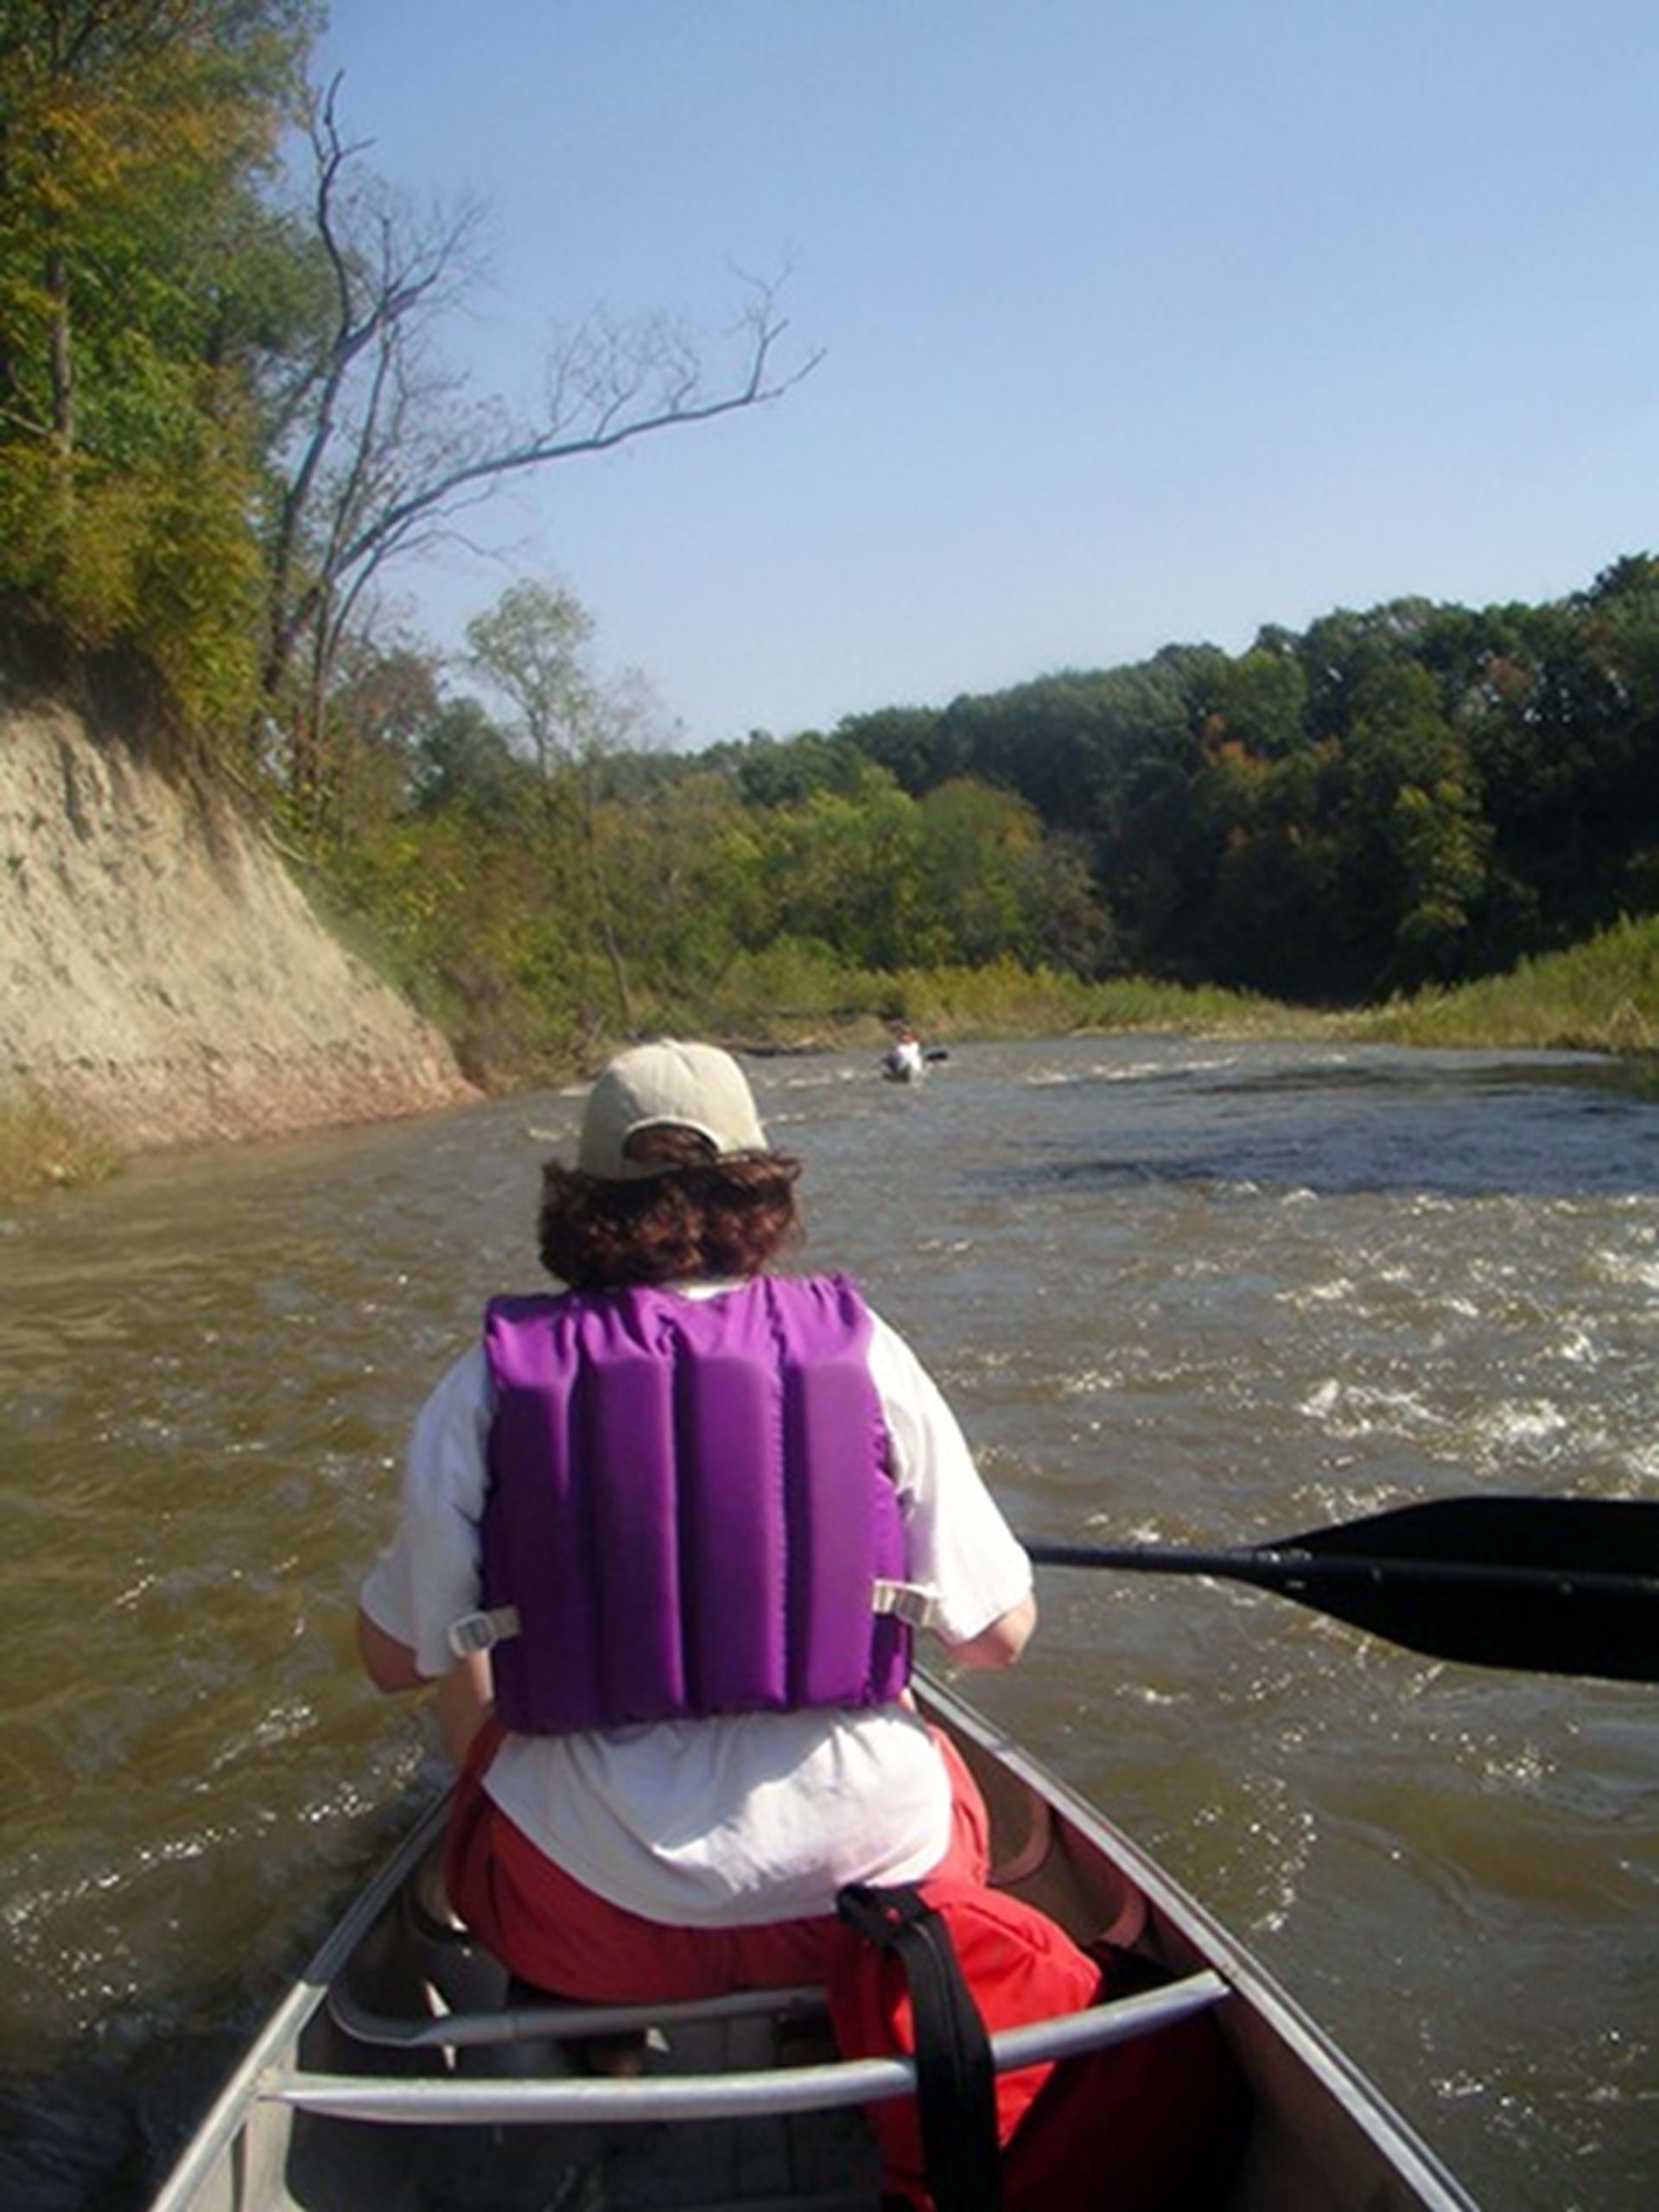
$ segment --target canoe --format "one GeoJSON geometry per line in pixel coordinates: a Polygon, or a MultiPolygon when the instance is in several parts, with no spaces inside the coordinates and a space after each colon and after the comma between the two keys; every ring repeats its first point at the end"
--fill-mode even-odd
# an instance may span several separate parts
{"type": "MultiPolygon", "coordinates": [[[[434,1872],[446,1807],[437,1803],[358,1896],[303,1975],[278,2005],[154,2200],[152,2212],[262,2212],[555,2208],[812,2207],[812,2212],[873,2212],[880,2199],[880,2164],[861,2107],[915,2089],[908,2058],[837,2058],[817,1991],[773,1991],[649,2008],[525,2005],[500,1967],[435,1906],[434,1872]],[[571,2046],[647,2028],[644,2071],[616,2080],[580,2067],[571,2046]]],[[[1232,1937],[1129,1839],[972,1707],[925,1676],[916,1685],[928,1715],[953,1735],[982,1787],[993,1816],[993,1880],[1039,1907],[1084,1942],[1104,1933],[1154,1958],[1171,1977],[1158,1987],[1058,2019],[1001,2032],[992,2041],[999,2068],[1118,2043],[1200,2012],[1211,2014],[1239,2063],[1252,2104],[1248,2145],[1228,2206],[1247,2212],[1472,2212],[1473,2200],[1363,2075],[1232,1937]]]]}

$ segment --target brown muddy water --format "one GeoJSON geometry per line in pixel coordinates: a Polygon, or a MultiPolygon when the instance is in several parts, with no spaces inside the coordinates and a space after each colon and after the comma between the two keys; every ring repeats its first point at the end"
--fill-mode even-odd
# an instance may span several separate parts
{"type": "MultiPolygon", "coordinates": [[[[0,1618],[8,1690],[0,1715],[0,2202],[35,2212],[142,2203],[239,2046],[434,1770],[420,1716],[364,1686],[349,1655],[354,1586],[389,1529],[407,1421],[494,1289],[538,1287],[532,1230],[539,1159],[574,1132],[577,1098],[542,1095],[420,1122],[141,1164],[117,1185],[0,1217],[0,1618]]],[[[1032,1535],[1240,1544],[1411,1499],[1491,1491],[1659,1497],[1659,1102],[1649,1077],[1590,1058],[1427,1053],[1134,1039],[960,1048],[913,1090],[883,1085],[867,1058],[777,1058],[751,1064],[774,1140],[804,1160],[812,1262],[851,1268],[945,1385],[1014,1524],[1032,1535]]],[[[1336,2036],[1494,2212],[1645,2212],[1659,2181],[1659,1689],[1440,1665],[1236,1586],[1046,1571],[1040,1635],[1018,1670],[970,1689],[1055,1768],[1157,1853],[1336,2036]]]]}

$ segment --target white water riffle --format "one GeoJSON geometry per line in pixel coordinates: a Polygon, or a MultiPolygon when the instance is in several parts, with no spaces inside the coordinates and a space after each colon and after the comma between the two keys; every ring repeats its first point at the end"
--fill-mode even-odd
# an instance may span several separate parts
{"type": "MultiPolygon", "coordinates": [[[[538,1162],[574,1133],[580,1095],[564,1090],[411,1122],[141,1164],[122,1181],[0,1221],[0,1370],[7,1536],[0,1567],[13,1689],[0,1726],[0,1897],[10,1963],[0,2045],[21,2145],[13,2202],[77,2207],[149,2171],[209,2092],[243,2031],[392,1826],[427,1750],[420,1724],[360,1685],[350,1656],[353,1590],[388,1527],[407,1420],[494,1289],[533,1287],[538,1162]]],[[[1139,1038],[960,1045],[922,1087],[884,1085],[867,1055],[756,1060],[750,1071],[777,1141],[804,1161],[809,1263],[852,1268],[947,1388],[1014,1523],[1033,1535],[1234,1545],[1415,1500],[1483,1491],[1659,1497],[1659,1104],[1635,1071],[1579,1056],[1422,1053],[1139,1038]]],[[[1659,1888],[1659,1690],[1440,1665],[1238,1586],[1046,1571],[1040,1637],[1013,1675],[966,1685],[1234,1925],[1445,2154],[1480,2200],[1505,2212],[1637,2212],[1659,2168],[1653,1982],[1659,1888]]]]}

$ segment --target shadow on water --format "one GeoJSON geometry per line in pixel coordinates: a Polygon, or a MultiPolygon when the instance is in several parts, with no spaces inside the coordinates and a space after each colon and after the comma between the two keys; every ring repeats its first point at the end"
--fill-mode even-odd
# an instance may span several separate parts
{"type": "Polygon", "coordinates": [[[139,2002],[113,2006],[73,2040],[43,2043],[39,2067],[0,2069],[0,2204],[8,2212],[126,2212],[149,2203],[275,2007],[308,1965],[323,1937],[429,1800],[429,1787],[422,1783],[378,1812],[331,1874],[293,1915],[273,1955],[186,1979],[139,2002]]]}
{"type": "Polygon", "coordinates": [[[70,2056],[42,2076],[0,2085],[0,2200],[13,2212],[120,2212],[149,2203],[223,2081],[232,2073],[258,2020],[250,2005],[245,2024],[208,2031],[175,2033],[158,2046],[152,2028],[132,2051],[116,2046],[90,2057],[70,2056]]]}
{"type": "Polygon", "coordinates": [[[1477,1060],[1447,1054],[1414,1061],[1308,1063],[1248,1071],[1186,1067],[1159,1071],[1134,1084],[1077,1084],[1071,1127],[1027,1147],[1046,1155],[992,1170],[988,1179],[1006,1189],[1158,1185],[1305,1191],[1319,1196],[1416,1193],[1434,1198],[1633,1196],[1659,1193],[1659,1065],[1567,1056],[1477,1060]]]}

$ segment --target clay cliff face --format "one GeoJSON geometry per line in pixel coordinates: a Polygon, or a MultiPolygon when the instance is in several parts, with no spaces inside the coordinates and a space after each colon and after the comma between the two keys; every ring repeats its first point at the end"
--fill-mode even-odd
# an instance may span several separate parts
{"type": "Polygon", "coordinates": [[[205,798],[115,743],[94,741],[76,715],[55,705],[0,708],[0,1085],[21,1078],[58,1106],[88,1116],[128,1148],[254,1135],[429,1110],[473,1096],[443,1039],[327,933],[268,845],[232,806],[205,798]]]}

